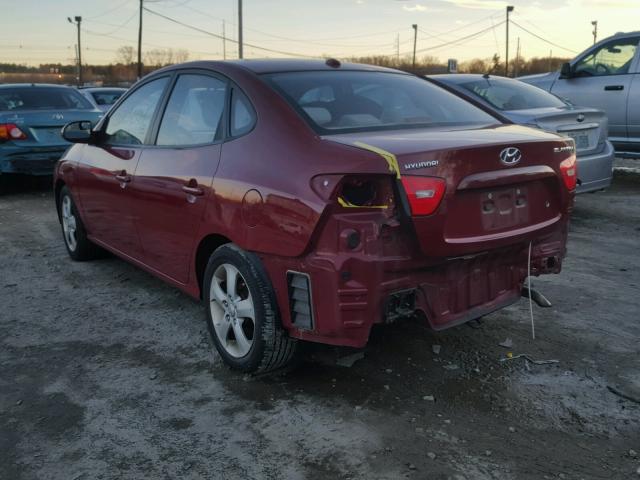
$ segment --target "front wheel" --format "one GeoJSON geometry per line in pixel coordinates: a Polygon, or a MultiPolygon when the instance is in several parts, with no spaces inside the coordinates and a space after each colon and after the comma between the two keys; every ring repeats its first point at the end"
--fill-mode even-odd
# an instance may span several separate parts
{"type": "Polygon", "coordinates": [[[277,305],[271,284],[259,258],[254,254],[244,251],[233,244],[226,244],[218,248],[210,258],[205,272],[204,285],[204,295],[209,331],[216,348],[226,364],[235,369],[248,373],[261,373],[282,368],[291,363],[296,353],[297,341],[289,337],[280,325],[277,305]]]}

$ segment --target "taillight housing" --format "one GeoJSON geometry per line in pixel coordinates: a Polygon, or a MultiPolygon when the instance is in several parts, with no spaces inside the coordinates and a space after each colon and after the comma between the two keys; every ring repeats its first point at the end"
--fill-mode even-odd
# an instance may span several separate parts
{"type": "Polygon", "coordinates": [[[402,176],[401,181],[407,196],[408,202],[413,216],[422,216],[429,215],[435,212],[439,206],[446,190],[446,183],[444,179],[435,177],[407,176],[402,176]]]}
{"type": "Polygon", "coordinates": [[[571,191],[575,190],[577,183],[577,159],[575,153],[560,163],[560,169],[562,176],[564,182],[567,189],[571,191]]]}
{"type": "Polygon", "coordinates": [[[17,125],[10,123],[0,123],[0,141],[17,140],[23,140],[27,138],[25,134],[17,125]]]}
{"type": "Polygon", "coordinates": [[[395,195],[393,185],[393,178],[387,175],[350,175],[343,178],[337,189],[337,201],[340,206],[346,209],[350,208],[367,209],[378,209],[392,212],[395,206],[395,195]]]}

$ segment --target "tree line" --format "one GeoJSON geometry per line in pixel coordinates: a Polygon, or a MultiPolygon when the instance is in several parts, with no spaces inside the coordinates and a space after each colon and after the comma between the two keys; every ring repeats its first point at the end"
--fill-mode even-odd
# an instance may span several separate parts
{"type": "MultiPolygon", "coordinates": [[[[75,84],[78,66],[71,64],[47,63],[34,66],[12,63],[0,63],[0,83],[28,82],[75,84]]],[[[130,46],[122,46],[117,51],[113,62],[106,65],[83,65],[83,79],[90,84],[117,85],[128,86],[137,79],[137,50],[130,46]]],[[[443,73],[447,73],[447,62],[433,56],[424,56],[416,59],[415,68],[411,56],[402,57],[379,55],[354,57],[343,60],[394,68],[421,75],[443,73]]],[[[547,72],[556,70],[569,59],[561,57],[534,57],[529,59],[515,58],[509,60],[509,77],[547,72]]],[[[163,66],[189,61],[189,52],[183,49],[157,48],[143,52],[143,73],[147,74],[163,66]]],[[[475,73],[505,75],[504,64],[500,56],[496,54],[489,58],[477,58],[458,63],[458,73],[475,73]]]]}

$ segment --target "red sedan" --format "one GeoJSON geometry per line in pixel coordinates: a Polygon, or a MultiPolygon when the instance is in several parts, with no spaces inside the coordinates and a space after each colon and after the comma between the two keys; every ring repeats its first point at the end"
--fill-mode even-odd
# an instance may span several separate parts
{"type": "Polygon", "coordinates": [[[84,121],[66,125],[63,136],[76,143],[56,166],[55,196],[67,249],[73,260],[89,260],[105,248],[204,301],[211,335],[220,355],[230,366],[246,372],[266,371],[284,366],[294,357],[299,340],[363,348],[373,325],[419,313],[433,329],[443,329],[475,319],[518,301],[529,268],[532,275],[559,272],[565,252],[567,229],[576,183],[575,157],[573,141],[549,133],[514,125],[419,77],[389,69],[327,61],[250,61],[196,62],[164,68],[148,76],[128,91],[92,131],[84,121]]]}

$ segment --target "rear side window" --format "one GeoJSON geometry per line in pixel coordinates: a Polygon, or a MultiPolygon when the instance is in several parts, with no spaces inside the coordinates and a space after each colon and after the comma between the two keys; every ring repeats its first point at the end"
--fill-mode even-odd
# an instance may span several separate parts
{"type": "Polygon", "coordinates": [[[240,91],[237,88],[232,91],[231,116],[231,125],[230,132],[231,136],[239,136],[248,133],[253,128],[256,119],[254,110],[248,98],[240,91]]]}
{"type": "Polygon", "coordinates": [[[144,143],[150,129],[154,114],[168,81],[168,77],[162,77],[145,84],[136,90],[121,103],[109,118],[105,134],[105,143],[115,145],[139,145],[144,143]]]}
{"type": "Polygon", "coordinates": [[[518,81],[495,78],[482,79],[464,83],[459,85],[471,93],[476,95],[490,104],[495,108],[506,111],[552,107],[564,107],[566,104],[553,95],[537,87],[518,81]]]}
{"type": "Polygon", "coordinates": [[[48,110],[58,110],[81,109],[86,110],[94,108],[82,95],[72,88],[28,87],[13,87],[0,89],[0,111],[48,110]]]}
{"type": "Polygon", "coordinates": [[[226,82],[210,76],[193,74],[184,74],[179,76],[164,113],[157,139],[156,144],[165,146],[194,145],[206,144],[221,139],[224,132],[222,119],[226,100],[227,86],[226,82]]]}
{"type": "Polygon", "coordinates": [[[382,72],[343,71],[314,71],[267,74],[263,76],[269,84],[281,93],[290,104],[304,116],[315,130],[321,133],[345,133],[349,132],[464,125],[495,124],[499,121],[487,113],[455,95],[423,79],[402,73],[382,72]]]}

